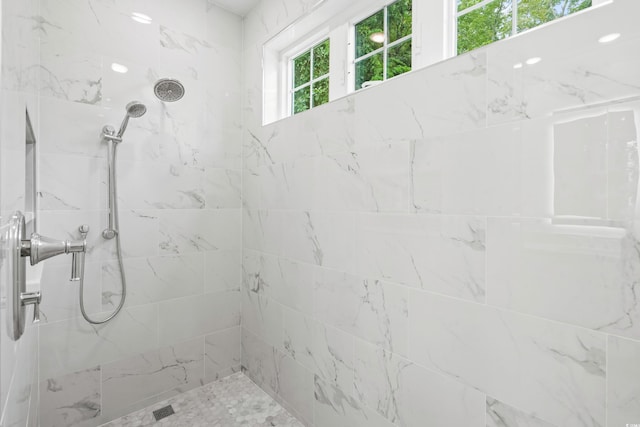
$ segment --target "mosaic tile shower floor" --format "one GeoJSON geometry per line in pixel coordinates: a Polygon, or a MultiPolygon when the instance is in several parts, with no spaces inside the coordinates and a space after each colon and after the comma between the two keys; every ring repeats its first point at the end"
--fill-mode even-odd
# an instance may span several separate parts
{"type": "Polygon", "coordinates": [[[101,427],[130,427],[151,426],[192,427],[302,427],[304,426],[242,373],[237,373],[225,378],[158,403],[105,424],[101,427]],[[161,408],[170,404],[176,413],[156,422],[152,412],[161,408]]]}

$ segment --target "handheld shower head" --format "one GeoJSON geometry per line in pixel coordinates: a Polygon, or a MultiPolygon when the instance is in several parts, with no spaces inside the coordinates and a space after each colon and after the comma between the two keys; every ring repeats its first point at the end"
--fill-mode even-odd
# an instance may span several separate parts
{"type": "Polygon", "coordinates": [[[129,103],[128,103],[126,107],[127,115],[133,118],[137,118],[140,117],[146,113],[147,109],[145,105],[138,101],[133,101],[129,103]]]}
{"type": "Polygon", "coordinates": [[[126,107],[126,114],[121,125],[117,135],[120,139],[126,130],[128,124],[129,118],[138,118],[142,116],[146,113],[147,109],[145,105],[138,101],[133,101],[128,103],[126,107]]]}

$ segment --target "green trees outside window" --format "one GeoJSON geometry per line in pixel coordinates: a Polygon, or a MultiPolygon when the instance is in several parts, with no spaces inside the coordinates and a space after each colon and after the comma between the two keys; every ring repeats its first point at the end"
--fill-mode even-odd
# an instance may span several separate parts
{"type": "Polygon", "coordinates": [[[412,62],[412,0],[398,0],[356,24],[355,29],[355,90],[361,89],[365,83],[375,81],[382,81],[401,74],[411,70],[412,62]]]}
{"type": "MultiPolygon", "coordinates": [[[[427,7],[420,7],[419,16],[413,16],[412,0],[396,0],[353,25],[355,35],[353,49],[354,64],[353,87],[347,87],[341,76],[334,76],[335,80],[331,84],[337,95],[360,89],[410,71],[413,65],[413,21],[422,26],[432,21],[444,5],[454,9],[453,23],[457,25],[454,41],[444,36],[432,42],[445,46],[453,44],[458,55],[503,39],[592,6],[592,0],[425,0],[427,7]],[[421,16],[428,13],[433,15],[421,16]]],[[[328,102],[330,82],[330,40],[327,38],[294,57],[290,62],[291,77],[289,93],[290,113],[297,114],[328,102]]],[[[330,32],[333,43],[350,43],[343,32],[330,32]]]]}
{"type": "Polygon", "coordinates": [[[592,0],[457,0],[457,53],[461,54],[538,26],[545,23],[592,6],[592,0]]]}
{"type": "Polygon", "coordinates": [[[293,59],[293,76],[292,107],[293,115],[325,103],[329,101],[329,68],[330,40],[326,39],[293,59]]]}

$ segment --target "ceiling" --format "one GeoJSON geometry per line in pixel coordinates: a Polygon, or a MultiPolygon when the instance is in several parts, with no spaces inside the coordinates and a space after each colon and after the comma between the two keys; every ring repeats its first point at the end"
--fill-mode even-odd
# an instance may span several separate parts
{"type": "Polygon", "coordinates": [[[209,2],[241,16],[245,16],[260,0],[209,0],[209,2]]]}

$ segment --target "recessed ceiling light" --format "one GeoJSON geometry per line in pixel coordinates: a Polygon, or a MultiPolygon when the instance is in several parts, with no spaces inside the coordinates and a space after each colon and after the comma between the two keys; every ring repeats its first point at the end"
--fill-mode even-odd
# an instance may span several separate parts
{"type": "Polygon", "coordinates": [[[144,24],[149,24],[152,22],[152,18],[145,14],[140,13],[136,12],[133,12],[131,16],[132,19],[137,22],[144,24]]]}
{"type": "Polygon", "coordinates": [[[538,63],[543,59],[539,57],[533,57],[531,58],[530,58],[525,61],[527,65],[533,65],[538,63]]]}
{"type": "Polygon", "coordinates": [[[112,63],[111,67],[114,72],[120,73],[124,73],[128,72],[128,67],[127,67],[124,65],[116,63],[112,63]]]}
{"type": "Polygon", "coordinates": [[[523,67],[523,64],[520,62],[513,65],[514,70],[515,69],[519,69],[523,67]]]}
{"type": "Polygon", "coordinates": [[[383,43],[385,39],[385,34],[382,32],[375,32],[377,33],[372,33],[369,37],[373,42],[378,43],[383,43]]]}
{"type": "Polygon", "coordinates": [[[620,33],[612,33],[601,37],[598,41],[601,43],[608,43],[618,39],[621,35],[620,33]]]}

